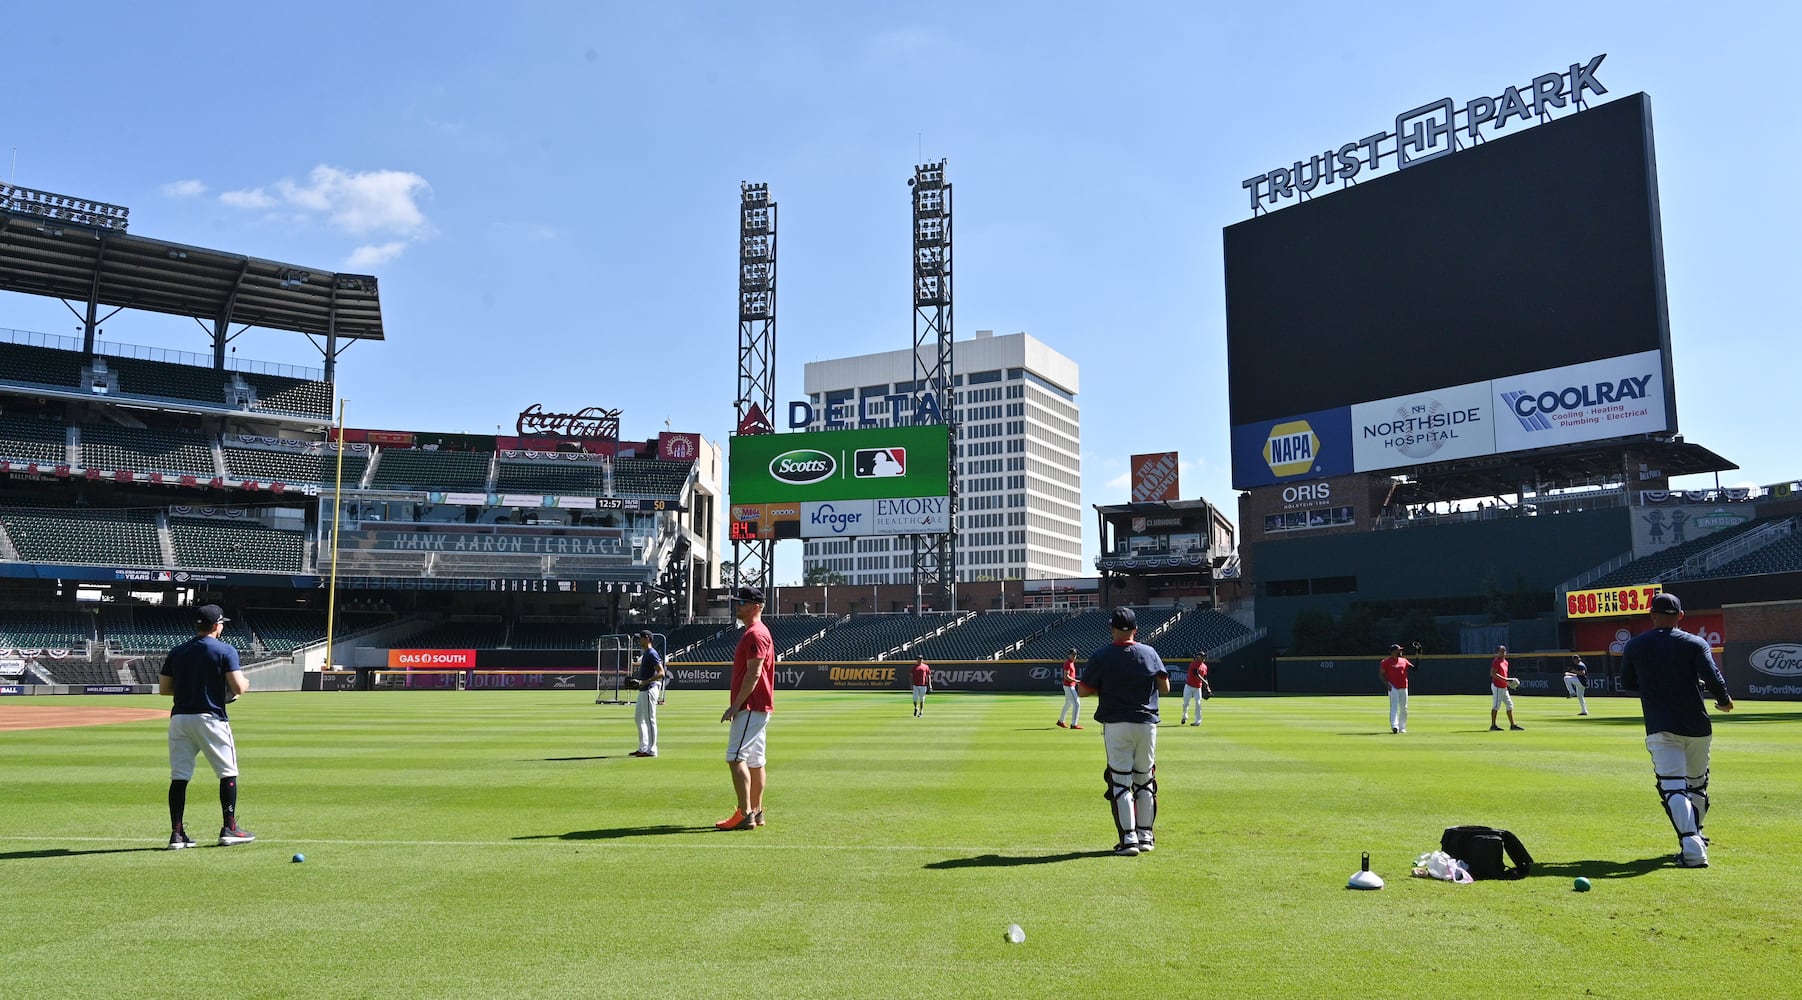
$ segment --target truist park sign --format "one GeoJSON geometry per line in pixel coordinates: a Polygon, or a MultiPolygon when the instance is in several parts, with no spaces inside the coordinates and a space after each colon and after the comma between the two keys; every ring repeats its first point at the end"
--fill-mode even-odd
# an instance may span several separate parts
{"type": "Polygon", "coordinates": [[[1394,156],[1398,167],[1407,168],[1448,154],[1460,148],[1459,134],[1471,145],[1484,141],[1483,128],[1498,132],[1516,120],[1528,123],[1550,115],[1551,109],[1582,105],[1585,94],[1601,95],[1608,92],[1594,74],[1607,55],[1601,54],[1584,64],[1572,63],[1567,71],[1547,73],[1534,78],[1525,88],[1508,85],[1499,96],[1480,96],[1468,100],[1460,107],[1447,97],[1396,115],[1393,131],[1379,132],[1243,180],[1254,214],[1287,199],[1305,197],[1320,187],[1355,182],[1362,172],[1379,170],[1385,157],[1394,156]]]}

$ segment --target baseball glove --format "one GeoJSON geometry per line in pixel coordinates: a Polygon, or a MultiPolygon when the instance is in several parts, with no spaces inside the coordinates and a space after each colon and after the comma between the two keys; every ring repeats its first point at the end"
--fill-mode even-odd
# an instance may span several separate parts
{"type": "Polygon", "coordinates": [[[1510,691],[1517,690],[1521,683],[1519,679],[1511,677],[1507,679],[1507,686],[1510,691]]]}
{"type": "Polygon", "coordinates": [[[627,678],[623,681],[623,685],[628,688],[634,689],[638,689],[642,687],[642,683],[640,679],[634,678],[627,678]]]}

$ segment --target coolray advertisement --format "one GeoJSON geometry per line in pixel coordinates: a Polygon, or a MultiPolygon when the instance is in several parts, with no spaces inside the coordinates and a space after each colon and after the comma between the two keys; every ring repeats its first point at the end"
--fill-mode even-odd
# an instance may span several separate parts
{"type": "Polygon", "coordinates": [[[1495,444],[1498,454],[1574,443],[1663,432],[1675,429],[1669,415],[1661,351],[1652,351],[1497,379],[1492,383],[1496,409],[1495,444]]]}
{"type": "Polygon", "coordinates": [[[1368,471],[1491,454],[1495,449],[1494,422],[1489,383],[1483,382],[1357,404],[1351,407],[1353,460],[1356,471],[1368,471]]]}

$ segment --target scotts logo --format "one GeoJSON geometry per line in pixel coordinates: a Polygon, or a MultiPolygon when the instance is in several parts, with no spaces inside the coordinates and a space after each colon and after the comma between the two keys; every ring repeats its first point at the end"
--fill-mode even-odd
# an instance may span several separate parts
{"type": "Polygon", "coordinates": [[[1750,654],[1748,659],[1751,666],[1759,672],[1779,677],[1802,677],[1802,645],[1790,644],[1780,644],[1761,647],[1750,654]]]}
{"type": "Polygon", "coordinates": [[[1262,452],[1264,459],[1276,477],[1285,477],[1305,474],[1312,469],[1317,457],[1319,439],[1307,422],[1302,420],[1276,424],[1271,428],[1262,452]]]}
{"type": "Polygon", "coordinates": [[[835,458],[829,453],[811,449],[798,449],[777,455],[771,462],[769,467],[771,475],[776,479],[792,485],[806,485],[816,483],[831,477],[835,473],[837,464],[835,458]]]}

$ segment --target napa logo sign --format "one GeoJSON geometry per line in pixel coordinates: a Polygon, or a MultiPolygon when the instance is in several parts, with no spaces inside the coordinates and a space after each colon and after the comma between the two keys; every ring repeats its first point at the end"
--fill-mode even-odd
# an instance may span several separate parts
{"type": "Polygon", "coordinates": [[[808,485],[830,479],[837,470],[837,460],[831,453],[815,449],[796,449],[775,456],[769,464],[770,475],[778,481],[792,485],[808,485]]]}
{"type": "Polygon", "coordinates": [[[1352,423],[1350,408],[1342,408],[1301,414],[1232,427],[1233,484],[1236,489],[1249,489],[1303,478],[1318,479],[1351,473],[1352,453],[1351,443],[1352,423]]]}

